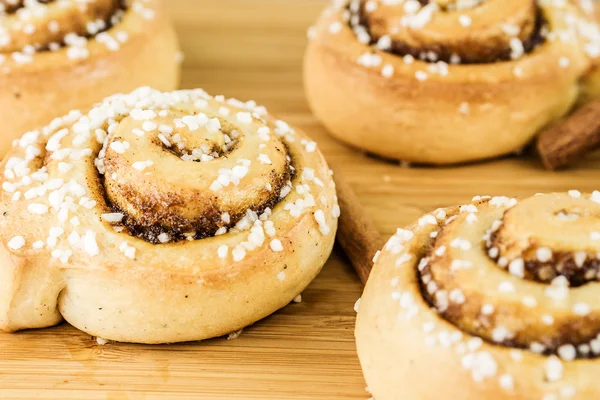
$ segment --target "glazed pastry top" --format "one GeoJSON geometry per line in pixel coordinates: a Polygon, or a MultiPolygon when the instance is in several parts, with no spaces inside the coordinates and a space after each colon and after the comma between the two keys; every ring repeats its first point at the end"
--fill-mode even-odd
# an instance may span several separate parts
{"type": "MultiPolygon", "coordinates": [[[[389,53],[402,58],[403,64],[410,65],[418,61],[426,62],[415,73],[416,80],[423,81],[436,76],[445,76],[462,64],[487,64],[502,61],[517,61],[545,46],[545,42],[557,42],[570,43],[592,60],[596,60],[600,54],[600,32],[595,17],[596,7],[592,1],[478,0],[455,1],[383,0],[354,0],[349,1],[337,1],[324,15],[327,25],[309,29],[309,38],[329,36],[351,37],[363,46],[363,51],[357,57],[356,62],[364,67],[379,69],[384,77],[391,77],[399,66],[394,62],[386,62],[387,58],[381,53],[389,53]]],[[[579,56],[566,51],[556,57],[557,67],[567,68],[572,64],[579,64],[579,56]]],[[[523,76],[525,66],[515,64],[511,72],[517,77],[523,76]]]]}
{"type": "Polygon", "coordinates": [[[339,215],[333,181],[326,163],[315,143],[283,122],[268,115],[264,107],[218,96],[212,97],[201,90],[161,93],[145,87],[130,94],[110,97],[86,114],[76,111],[55,120],[43,129],[30,132],[17,141],[3,164],[2,200],[3,216],[0,226],[11,251],[28,256],[50,257],[60,263],[88,265],[89,259],[105,253],[107,258],[126,263],[130,260],[145,260],[144,265],[152,265],[154,251],[160,251],[164,258],[176,260],[177,268],[197,268],[198,259],[189,258],[195,250],[207,258],[222,260],[215,264],[207,263],[204,268],[219,268],[220,263],[240,261],[256,249],[278,252],[293,244],[280,242],[279,228],[284,236],[299,220],[310,214],[316,229],[327,236],[334,230],[330,222],[339,215]],[[187,246],[188,252],[181,254],[181,245],[187,246]]]}

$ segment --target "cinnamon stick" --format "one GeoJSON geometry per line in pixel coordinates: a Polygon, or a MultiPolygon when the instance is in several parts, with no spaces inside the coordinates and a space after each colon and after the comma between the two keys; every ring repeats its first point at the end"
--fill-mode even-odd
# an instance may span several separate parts
{"type": "Polygon", "coordinates": [[[335,171],[334,178],[337,189],[338,201],[341,211],[340,219],[339,217],[337,240],[348,257],[363,284],[366,284],[368,278],[373,264],[372,260],[377,251],[383,247],[384,241],[371,220],[357,198],[353,191],[340,175],[338,171],[335,171]]]}
{"type": "Polygon", "coordinates": [[[586,153],[600,146],[600,99],[584,105],[580,108],[564,119],[550,126],[539,135],[537,141],[537,149],[543,163],[546,168],[554,170],[567,165],[586,153]]]}

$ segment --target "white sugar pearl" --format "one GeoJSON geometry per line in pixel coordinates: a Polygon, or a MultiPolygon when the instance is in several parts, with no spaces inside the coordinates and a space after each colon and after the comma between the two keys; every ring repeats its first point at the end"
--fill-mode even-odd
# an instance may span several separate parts
{"type": "Polygon", "coordinates": [[[283,251],[283,247],[281,241],[277,239],[273,239],[270,243],[270,248],[275,252],[279,252],[283,251]]]}
{"type": "Polygon", "coordinates": [[[21,248],[25,245],[25,239],[21,236],[14,236],[8,243],[8,247],[13,250],[17,250],[21,248]]]}

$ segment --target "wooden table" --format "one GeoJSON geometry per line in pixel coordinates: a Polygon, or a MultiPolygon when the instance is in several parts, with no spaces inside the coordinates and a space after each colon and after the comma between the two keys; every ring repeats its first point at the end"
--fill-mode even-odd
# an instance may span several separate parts
{"type": "MultiPolygon", "coordinates": [[[[354,303],[361,293],[361,284],[337,248],[320,276],[303,295],[303,303],[291,305],[249,328],[237,340],[216,339],[200,343],[160,346],[113,344],[100,346],[90,337],[66,325],[44,330],[0,335],[0,399],[279,399],[368,399],[353,342],[354,303]]],[[[429,168],[405,168],[378,160],[349,149],[331,139],[309,111],[302,91],[301,68],[306,30],[325,4],[324,0],[168,0],[168,7],[175,20],[185,54],[183,88],[202,87],[210,93],[257,100],[283,119],[302,128],[316,140],[331,163],[340,168],[383,234],[388,235],[433,208],[467,201],[476,194],[524,196],[538,192],[561,191],[573,188],[588,192],[599,187],[600,162],[597,156],[590,156],[574,169],[557,173],[545,172],[533,157],[511,158],[484,164],[439,169],[429,168]]]]}

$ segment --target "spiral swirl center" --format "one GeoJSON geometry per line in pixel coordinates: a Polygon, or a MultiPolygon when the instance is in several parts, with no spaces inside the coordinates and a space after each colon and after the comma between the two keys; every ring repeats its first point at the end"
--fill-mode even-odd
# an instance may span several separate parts
{"type": "Polygon", "coordinates": [[[268,211],[285,195],[294,170],[286,146],[266,126],[256,127],[264,123],[246,111],[224,116],[210,109],[200,112],[175,108],[165,110],[137,110],[109,128],[97,161],[98,170],[103,174],[102,182],[108,203],[113,213],[123,215],[121,223],[133,234],[154,243],[196,239],[223,233],[230,229],[243,228],[260,214],[268,211]],[[177,171],[178,176],[172,177],[172,171],[177,171]]]}
{"type": "Polygon", "coordinates": [[[511,347],[526,348],[541,354],[557,354],[565,359],[600,356],[600,311],[590,299],[597,297],[595,284],[583,284],[598,279],[600,245],[600,191],[589,197],[575,191],[566,194],[540,195],[518,202],[514,199],[500,197],[480,199],[473,204],[454,209],[440,210],[418,221],[420,226],[432,226],[430,233],[423,232],[420,237],[427,237],[428,245],[423,247],[418,259],[418,274],[424,298],[446,319],[464,331],[491,342],[511,347]]]}
{"type": "Polygon", "coordinates": [[[469,0],[446,0],[426,1],[408,0],[399,4],[358,0],[352,0],[349,5],[350,25],[360,42],[397,55],[414,57],[428,62],[442,62],[454,64],[478,64],[517,59],[532,51],[545,40],[543,27],[547,24],[540,8],[534,0],[523,1],[469,0]]]}
{"type": "MultiPolygon", "coordinates": [[[[495,222],[486,238],[486,246],[489,256],[503,268],[513,268],[512,272],[523,278],[539,282],[549,283],[560,277],[564,277],[571,287],[578,287],[588,282],[600,279],[599,271],[600,265],[598,258],[600,251],[600,245],[596,245],[592,237],[600,236],[594,229],[600,226],[600,206],[582,197],[560,197],[549,206],[540,195],[523,201],[519,207],[508,210],[501,221],[495,222]],[[541,218],[548,228],[542,232],[535,229],[541,218]]],[[[573,191],[573,196],[578,192],[573,191]]]]}

